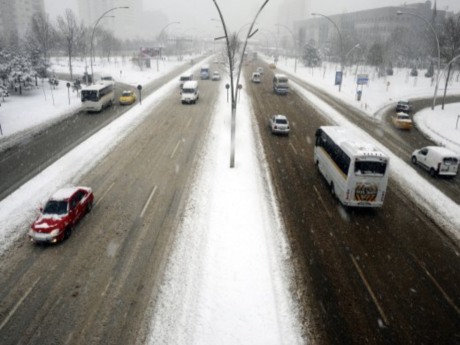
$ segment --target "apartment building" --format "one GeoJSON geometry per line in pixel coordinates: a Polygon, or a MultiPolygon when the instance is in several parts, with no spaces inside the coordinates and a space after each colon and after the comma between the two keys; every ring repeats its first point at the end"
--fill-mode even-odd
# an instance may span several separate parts
{"type": "Polygon", "coordinates": [[[36,13],[45,13],[44,0],[0,0],[0,36],[7,40],[11,36],[16,36],[19,38],[23,38],[29,29],[32,18],[36,13]]]}

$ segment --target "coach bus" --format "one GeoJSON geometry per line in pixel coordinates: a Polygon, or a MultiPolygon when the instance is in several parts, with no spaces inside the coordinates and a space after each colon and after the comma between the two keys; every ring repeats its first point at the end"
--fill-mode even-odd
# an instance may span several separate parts
{"type": "Polygon", "coordinates": [[[389,168],[389,157],[371,144],[358,139],[345,128],[337,126],[322,126],[317,129],[315,136],[314,161],[319,170],[326,180],[330,188],[332,194],[336,196],[343,205],[355,207],[382,207],[388,182],[389,168]]]}
{"type": "Polygon", "coordinates": [[[112,105],[115,102],[114,84],[112,81],[100,81],[97,83],[86,87],[81,90],[81,94],[82,108],[87,111],[93,111],[97,112],[101,111],[104,107],[112,105]]]}

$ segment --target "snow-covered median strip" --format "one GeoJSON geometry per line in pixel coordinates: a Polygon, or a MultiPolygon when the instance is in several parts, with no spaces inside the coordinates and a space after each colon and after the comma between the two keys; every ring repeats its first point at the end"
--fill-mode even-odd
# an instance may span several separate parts
{"type": "Polygon", "coordinates": [[[247,95],[243,93],[237,110],[236,167],[230,170],[230,106],[226,101],[225,91],[221,83],[222,90],[215,110],[208,141],[199,171],[175,245],[175,250],[169,259],[165,278],[154,307],[149,344],[222,344],[303,344],[295,315],[293,304],[289,297],[286,277],[289,273],[289,268],[285,266],[289,253],[269,180],[259,165],[258,157],[261,153],[257,148],[247,95]]]}
{"type": "Polygon", "coordinates": [[[367,140],[372,142],[390,157],[390,166],[392,178],[389,183],[397,183],[400,190],[411,198],[423,211],[456,240],[460,242],[460,206],[420,176],[417,173],[410,165],[402,160],[385,147],[363,130],[349,122],[343,115],[338,112],[328,104],[295,83],[291,82],[291,86],[301,95],[310,102],[314,104],[321,113],[331,121],[338,125],[346,127],[352,130],[359,136],[367,140]]]}

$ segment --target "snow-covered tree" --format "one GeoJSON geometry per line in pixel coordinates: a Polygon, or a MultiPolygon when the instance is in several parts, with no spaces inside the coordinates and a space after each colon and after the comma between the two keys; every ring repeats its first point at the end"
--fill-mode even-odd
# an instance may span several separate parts
{"type": "Polygon", "coordinates": [[[309,44],[305,45],[303,50],[302,53],[302,60],[307,67],[313,67],[320,66],[321,64],[321,60],[318,49],[317,49],[313,46],[309,44]]]}
{"type": "Polygon", "coordinates": [[[73,11],[69,9],[67,9],[64,15],[57,18],[59,33],[61,40],[63,46],[66,51],[68,58],[70,77],[73,81],[72,59],[74,56],[80,40],[84,39],[84,33],[85,31],[83,25],[78,25],[76,17],[73,11]]]}

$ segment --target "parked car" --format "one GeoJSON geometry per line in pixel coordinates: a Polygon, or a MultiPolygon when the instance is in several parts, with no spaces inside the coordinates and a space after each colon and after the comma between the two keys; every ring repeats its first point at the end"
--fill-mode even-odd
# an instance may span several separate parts
{"type": "Polygon", "coordinates": [[[125,91],[124,90],[119,98],[119,103],[122,105],[128,105],[133,104],[136,100],[136,96],[133,90],[126,90],[125,91]]]}
{"type": "Polygon", "coordinates": [[[412,153],[411,160],[413,164],[418,164],[429,172],[431,176],[443,175],[446,176],[453,176],[457,175],[460,158],[458,154],[448,149],[443,147],[432,146],[428,146],[420,149],[416,150],[412,153]]]}
{"type": "Polygon", "coordinates": [[[270,127],[272,134],[283,134],[288,135],[290,130],[289,123],[287,117],[284,115],[275,115],[270,118],[270,127]]]}
{"type": "Polygon", "coordinates": [[[79,187],[71,187],[60,189],[48,200],[43,209],[40,210],[40,214],[31,226],[28,235],[31,241],[41,243],[54,243],[65,240],[70,237],[73,230],[76,225],[85,215],[91,211],[93,205],[94,197],[91,188],[81,186],[79,187]]]}
{"type": "Polygon", "coordinates": [[[392,116],[392,122],[395,127],[400,129],[409,130],[411,129],[413,125],[412,121],[410,117],[407,113],[401,112],[399,112],[392,116]]]}
{"type": "Polygon", "coordinates": [[[212,75],[212,78],[210,78],[214,81],[219,81],[221,78],[220,73],[218,71],[214,71],[212,75]]]}
{"type": "Polygon", "coordinates": [[[412,111],[412,107],[411,103],[407,100],[399,100],[396,106],[396,112],[403,112],[408,113],[412,111]]]}

